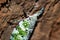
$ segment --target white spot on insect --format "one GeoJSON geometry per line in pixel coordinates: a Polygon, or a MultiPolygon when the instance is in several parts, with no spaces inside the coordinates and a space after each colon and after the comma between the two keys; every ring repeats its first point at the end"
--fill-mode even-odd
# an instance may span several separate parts
{"type": "Polygon", "coordinates": [[[18,34],[19,33],[18,30],[17,31],[15,27],[12,33],[13,34],[18,34]]]}
{"type": "Polygon", "coordinates": [[[23,21],[22,21],[20,23],[19,21],[19,26],[24,32],[26,30],[23,25],[23,21]]]}

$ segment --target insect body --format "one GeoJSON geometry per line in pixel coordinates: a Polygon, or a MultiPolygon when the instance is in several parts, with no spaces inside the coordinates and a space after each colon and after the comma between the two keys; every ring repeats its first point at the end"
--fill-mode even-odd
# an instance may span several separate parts
{"type": "Polygon", "coordinates": [[[37,20],[37,16],[38,16],[43,12],[44,8],[43,8],[35,14],[31,16],[30,16],[27,18],[19,22],[19,23],[16,27],[16,29],[15,27],[10,38],[10,40],[28,40],[29,37],[33,30],[35,23],[37,20]]]}

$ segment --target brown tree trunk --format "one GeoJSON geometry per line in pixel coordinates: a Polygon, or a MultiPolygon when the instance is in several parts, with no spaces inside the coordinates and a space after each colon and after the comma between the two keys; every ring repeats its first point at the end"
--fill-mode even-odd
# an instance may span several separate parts
{"type": "Polygon", "coordinates": [[[43,14],[44,15],[40,15],[42,16],[38,19],[37,24],[37,26],[36,26],[32,35],[30,39],[31,40],[60,40],[60,0],[37,0],[39,1],[35,0],[0,0],[0,40],[9,40],[11,34],[14,27],[16,27],[17,23],[18,25],[19,20],[21,20],[25,18],[26,18],[24,14],[25,13],[29,15],[31,15],[38,11],[43,7],[45,8],[43,14]]]}

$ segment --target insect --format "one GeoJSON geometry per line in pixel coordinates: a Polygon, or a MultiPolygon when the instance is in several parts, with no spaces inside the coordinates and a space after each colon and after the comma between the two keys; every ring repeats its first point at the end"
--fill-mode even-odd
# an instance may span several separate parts
{"type": "Polygon", "coordinates": [[[10,38],[10,40],[28,40],[30,35],[30,33],[32,33],[34,26],[37,20],[37,18],[41,13],[42,15],[42,13],[44,9],[45,8],[40,8],[42,9],[34,14],[35,15],[30,16],[27,18],[19,22],[19,23],[16,27],[15,29],[14,27],[12,34],[10,38]]]}

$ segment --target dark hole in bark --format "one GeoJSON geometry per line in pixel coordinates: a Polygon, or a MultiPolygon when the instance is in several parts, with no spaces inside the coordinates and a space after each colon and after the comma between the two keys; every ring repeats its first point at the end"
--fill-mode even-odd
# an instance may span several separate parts
{"type": "Polygon", "coordinates": [[[13,23],[11,22],[6,22],[10,25],[13,25],[13,23]]]}
{"type": "Polygon", "coordinates": [[[58,22],[57,25],[60,25],[60,22],[58,22]]]}
{"type": "Polygon", "coordinates": [[[35,2],[38,2],[40,0],[35,0],[35,2]]]}

